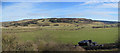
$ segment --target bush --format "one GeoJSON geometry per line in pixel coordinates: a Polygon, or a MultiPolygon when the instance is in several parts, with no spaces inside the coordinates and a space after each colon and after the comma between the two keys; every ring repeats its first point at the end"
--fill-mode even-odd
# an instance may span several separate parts
{"type": "Polygon", "coordinates": [[[4,35],[2,38],[2,47],[3,51],[12,51],[16,50],[17,38],[15,35],[4,35]]]}
{"type": "Polygon", "coordinates": [[[59,26],[59,24],[54,24],[54,26],[59,26]]]}

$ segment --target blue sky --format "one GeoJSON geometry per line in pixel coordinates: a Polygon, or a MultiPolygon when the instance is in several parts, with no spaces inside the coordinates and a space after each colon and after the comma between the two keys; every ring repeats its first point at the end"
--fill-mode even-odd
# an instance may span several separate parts
{"type": "Polygon", "coordinates": [[[25,19],[32,19],[47,18],[56,17],[60,18],[61,17],[66,18],[64,17],[71,18],[84,18],[96,20],[102,20],[113,21],[117,21],[118,19],[118,3],[116,2],[2,2],[2,21],[15,21],[25,19]]]}

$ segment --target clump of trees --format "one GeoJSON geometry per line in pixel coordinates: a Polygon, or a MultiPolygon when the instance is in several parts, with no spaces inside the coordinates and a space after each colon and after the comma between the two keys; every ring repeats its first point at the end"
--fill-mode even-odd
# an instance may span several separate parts
{"type": "Polygon", "coordinates": [[[79,21],[86,21],[84,22],[89,23],[93,20],[82,19],[84,20],[72,18],[53,18],[48,20],[53,23],[82,23],[79,21]]]}

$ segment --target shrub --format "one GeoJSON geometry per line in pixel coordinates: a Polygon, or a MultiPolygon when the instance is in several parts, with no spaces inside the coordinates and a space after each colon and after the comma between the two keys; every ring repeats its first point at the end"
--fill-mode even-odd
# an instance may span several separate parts
{"type": "Polygon", "coordinates": [[[3,51],[12,51],[16,50],[16,45],[18,42],[17,41],[17,37],[14,35],[3,35],[2,40],[2,47],[3,51]]]}
{"type": "Polygon", "coordinates": [[[34,47],[33,49],[33,42],[28,41],[26,42],[21,42],[19,41],[17,36],[13,35],[4,35],[2,39],[2,47],[3,51],[33,51],[34,47]]]}
{"type": "Polygon", "coordinates": [[[59,26],[59,24],[54,24],[54,26],[59,26]]]}

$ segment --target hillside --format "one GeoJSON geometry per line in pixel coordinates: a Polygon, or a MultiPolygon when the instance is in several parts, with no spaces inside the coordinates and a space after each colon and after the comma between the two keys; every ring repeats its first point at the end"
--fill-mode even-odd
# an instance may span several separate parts
{"type": "MultiPolygon", "coordinates": [[[[2,25],[3,27],[16,26],[16,27],[19,26],[53,26],[66,25],[78,25],[91,24],[95,24],[99,25],[97,24],[102,25],[108,24],[107,23],[100,21],[96,21],[91,19],[79,18],[49,18],[47,19],[28,19],[17,21],[7,22],[3,22],[2,25]]],[[[114,24],[116,24],[115,22],[114,24]]]]}
{"type": "Polygon", "coordinates": [[[47,19],[28,19],[17,21],[8,22],[4,22],[2,23],[3,27],[1,27],[2,29],[3,45],[3,50],[6,51],[10,49],[13,51],[13,50],[22,51],[28,51],[32,50],[32,52],[35,48],[35,51],[47,51],[52,49],[59,50],[63,49],[65,52],[66,48],[68,51],[69,47],[71,49],[70,51],[74,49],[74,50],[78,51],[74,48],[73,49],[73,45],[77,45],[78,42],[84,40],[92,40],[98,43],[99,44],[108,44],[115,43],[117,39],[118,35],[118,28],[116,23],[112,24],[107,23],[100,21],[93,20],[89,19],[81,18],[49,18],[47,19]],[[6,49],[7,48],[9,49],[6,49]]]}

